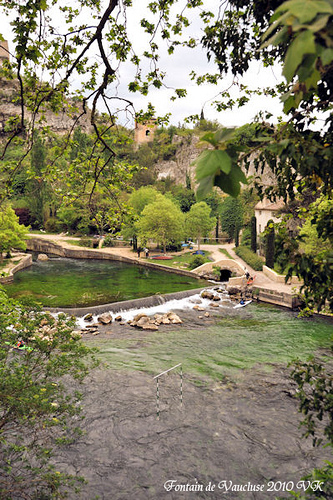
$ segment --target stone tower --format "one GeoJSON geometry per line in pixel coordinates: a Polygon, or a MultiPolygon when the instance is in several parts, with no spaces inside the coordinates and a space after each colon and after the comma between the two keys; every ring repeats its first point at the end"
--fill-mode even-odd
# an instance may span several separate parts
{"type": "Polygon", "coordinates": [[[8,41],[4,40],[6,41],[0,41],[0,64],[1,66],[4,60],[10,61],[9,60],[9,52],[8,41]]]}
{"type": "Polygon", "coordinates": [[[148,122],[140,123],[135,123],[134,139],[136,144],[139,145],[146,143],[147,143],[153,140],[155,131],[157,126],[156,123],[156,119],[152,119],[147,121],[148,122]]]}

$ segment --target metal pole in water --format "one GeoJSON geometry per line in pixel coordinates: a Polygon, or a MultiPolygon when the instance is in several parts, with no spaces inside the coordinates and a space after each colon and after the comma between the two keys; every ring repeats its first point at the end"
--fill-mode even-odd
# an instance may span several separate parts
{"type": "Polygon", "coordinates": [[[181,370],[180,375],[180,394],[181,408],[183,405],[183,377],[182,364],[180,370],[181,370]]]}
{"type": "Polygon", "coordinates": [[[173,367],[153,377],[153,379],[156,379],[156,404],[157,420],[159,420],[160,415],[159,394],[159,378],[163,375],[179,367],[180,365],[181,369],[180,378],[181,378],[180,385],[180,398],[181,406],[183,406],[183,378],[182,363],[179,363],[173,367]]]}
{"type": "Polygon", "coordinates": [[[159,415],[160,411],[159,406],[159,378],[157,378],[156,381],[156,406],[157,416],[157,420],[159,420],[159,415]]]}

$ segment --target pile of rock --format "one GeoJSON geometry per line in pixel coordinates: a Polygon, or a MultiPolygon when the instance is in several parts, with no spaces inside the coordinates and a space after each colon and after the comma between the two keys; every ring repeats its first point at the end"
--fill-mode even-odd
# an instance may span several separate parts
{"type": "MultiPolygon", "coordinates": [[[[112,317],[110,313],[106,312],[107,313],[102,313],[97,319],[97,323],[88,324],[83,328],[80,331],[81,334],[88,334],[97,335],[101,332],[98,331],[99,326],[105,325],[109,325],[112,321],[112,317]]],[[[83,318],[85,322],[89,322],[93,321],[93,316],[91,313],[87,313],[89,314],[86,314],[84,318],[83,318]]],[[[111,332],[106,332],[109,333],[111,332]]]]}
{"type": "Polygon", "coordinates": [[[137,315],[130,321],[128,323],[130,326],[139,328],[145,330],[158,330],[160,325],[176,324],[180,324],[183,322],[178,315],[173,312],[169,312],[164,314],[156,314],[153,316],[149,316],[143,313],[137,315]]]}
{"type": "MultiPolygon", "coordinates": [[[[54,337],[57,332],[59,328],[63,328],[63,322],[56,319],[49,313],[45,313],[47,314],[41,320],[38,328],[30,339],[31,340],[35,340],[38,338],[44,341],[51,342],[53,341],[54,337]]],[[[81,332],[76,330],[75,330],[70,333],[73,338],[77,338],[81,337],[81,332]]]]}
{"type": "Polygon", "coordinates": [[[230,296],[231,296],[232,300],[238,301],[242,298],[251,298],[252,294],[252,293],[251,289],[247,286],[235,285],[229,285],[225,288],[230,296]]]}

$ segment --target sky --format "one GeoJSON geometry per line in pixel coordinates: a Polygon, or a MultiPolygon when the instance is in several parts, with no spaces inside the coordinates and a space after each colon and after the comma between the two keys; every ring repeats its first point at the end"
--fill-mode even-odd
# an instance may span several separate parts
{"type": "MultiPolygon", "coordinates": [[[[209,71],[216,72],[214,65],[208,62],[205,51],[201,48],[191,49],[182,48],[170,57],[165,49],[161,50],[159,68],[166,72],[165,83],[167,87],[152,90],[147,97],[137,94],[130,93],[127,88],[127,83],[133,79],[132,68],[130,64],[124,62],[120,68],[120,79],[116,89],[112,89],[110,96],[115,93],[133,102],[136,110],[146,109],[149,101],[153,104],[156,111],[156,115],[161,116],[171,112],[170,123],[175,125],[182,124],[187,116],[200,113],[203,108],[205,118],[209,120],[216,120],[224,126],[239,126],[251,121],[260,110],[266,110],[273,114],[272,122],[282,114],[282,106],[277,98],[252,97],[250,102],[243,107],[221,112],[217,111],[212,104],[222,90],[229,88],[232,82],[232,76],[227,76],[216,86],[207,84],[199,86],[190,80],[189,73],[193,70],[200,75],[209,71]],[[172,102],[170,98],[174,93],[173,88],[187,88],[187,96],[172,102]]],[[[250,69],[243,78],[238,80],[253,89],[261,85],[266,87],[277,83],[282,80],[280,68],[277,64],[274,68],[263,68],[259,61],[251,64],[250,69]]],[[[145,49],[147,40],[139,26],[139,21],[145,13],[145,6],[148,0],[134,0],[134,7],[128,10],[127,25],[138,54],[145,49]]],[[[13,50],[12,35],[9,22],[2,22],[0,31],[10,43],[10,50],[13,50]]],[[[134,125],[132,115],[119,113],[120,122],[130,127],[134,125]]],[[[191,20],[191,32],[200,37],[202,32],[195,18],[191,20]]],[[[216,10],[217,0],[205,0],[206,4],[216,10]]],[[[238,93],[236,86],[231,92],[233,97],[237,97],[238,93]]],[[[53,20],[61,26],[61,20],[55,16],[53,20]]],[[[73,81],[73,87],[77,86],[78,82],[73,81]]],[[[90,52],[90,57],[94,57],[94,53],[90,52]]],[[[103,105],[99,110],[104,111],[103,105]]]]}

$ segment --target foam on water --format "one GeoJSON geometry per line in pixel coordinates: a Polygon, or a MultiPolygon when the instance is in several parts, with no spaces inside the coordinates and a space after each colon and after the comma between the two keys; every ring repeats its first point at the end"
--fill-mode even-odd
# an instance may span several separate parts
{"type": "MultiPolygon", "coordinates": [[[[113,319],[118,316],[121,316],[124,321],[130,321],[139,313],[145,314],[149,316],[156,314],[164,314],[172,311],[193,309],[196,304],[203,308],[208,308],[212,301],[206,298],[202,298],[200,294],[196,294],[191,296],[180,299],[174,299],[155,306],[121,310],[115,313],[109,310],[109,313],[113,319]]],[[[93,315],[92,320],[88,322],[84,320],[84,316],[77,318],[77,327],[83,328],[89,324],[96,322],[100,314],[93,315]]],[[[218,293],[215,289],[214,293],[225,300],[229,300],[229,295],[225,292],[218,293]]],[[[219,304],[220,307],[232,307],[232,303],[230,300],[230,305],[219,304]]]]}

